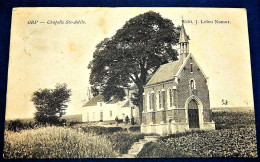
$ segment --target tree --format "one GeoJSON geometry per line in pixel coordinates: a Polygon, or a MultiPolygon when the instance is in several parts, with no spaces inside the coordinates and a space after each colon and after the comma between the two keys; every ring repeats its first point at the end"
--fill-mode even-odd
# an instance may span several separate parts
{"type": "Polygon", "coordinates": [[[63,84],[56,84],[55,89],[46,89],[48,88],[38,90],[33,93],[32,100],[37,110],[34,117],[36,121],[46,124],[47,123],[53,124],[57,124],[59,122],[59,118],[63,116],[67,107],[67,103],[70,102],[71,90],[67,89],[67,85],[65,83],[63,84]]]}
{"type": "Polygon", "coordinates": [[[110,38],[106,38],[100,43],[96,47],[93,57],[93,59],[89,64],[88,68],[91,69],[90,82],[94,91],[104,94],[104,100],[109,101],[113,96],[122,100],[126,94],[125,93],[124,88],[129,88],[134,83],[138,88],[137,94],[138,102],[135,104],[139,107],[140,121],[141,119],[141,114],[143,110],[143,93],[144,91],[143,86],[148,82],[147,77],[155,73],[156,70],[163,64],[177,60],[177,50],[173,48],[178,42],[179,33],[180,27],[175,27],[171,20],[161,17],[161,15],[150,10],[149,12],[139,15],[129,20],[122,28],[117,31],[115,35],[110,38]]]}

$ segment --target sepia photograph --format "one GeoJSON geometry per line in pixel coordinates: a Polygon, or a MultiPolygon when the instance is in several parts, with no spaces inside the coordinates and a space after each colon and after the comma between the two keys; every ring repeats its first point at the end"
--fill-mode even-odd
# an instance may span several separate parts
{"type": "Polygon", "coordinates": [[[44,7],[13,8],[12,17],[7,89],[3,155],[3,159],[89,158],[258,158],[257,145],[249,44],[247,14],[246,8],[217,8],[131,7],[112,8],[104,7],[85,7],[80,8],[66,7],[44,7]]]}

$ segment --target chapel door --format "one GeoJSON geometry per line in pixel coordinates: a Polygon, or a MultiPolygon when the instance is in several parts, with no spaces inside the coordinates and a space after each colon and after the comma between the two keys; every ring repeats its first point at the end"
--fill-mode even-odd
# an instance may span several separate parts
{"type": "Polygon", "coordinates": [[[198,105],[194,99],[193,100],[192,99],[188,105],[188,112],[189,124],[189,128],[199,128],[199,118],[198,105]]]}
{"type": "Polygon", "coordinates": [[[100,112],[100,121],[103,122],[103,112],[100,112]]]}

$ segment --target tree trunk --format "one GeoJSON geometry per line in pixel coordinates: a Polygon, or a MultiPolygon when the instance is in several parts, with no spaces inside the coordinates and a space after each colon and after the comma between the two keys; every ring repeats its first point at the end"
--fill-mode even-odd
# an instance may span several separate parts
{"type": "Polygon", "coordinates": [[[141,83],[137,85],[138,87],[138,92],[139,104],[138,108],[139,106],[139,116],[140,124],[142,124],[142,120],[143,104],[143,100],[144,86],[146,83],[147,70],[144,68],[144,64],[139,65],[141,66],[141,73],[139,83],[141,83]]]}
{"type": "Polygon", "coordinates": [[[140,96],[138,96],[140,101],[139,102],[139,107],[138,105],[139,109],[139,116],[140,124],[142,124],[142,119],[143,105],[143,94],[144,90],[143,86],[140,86],[138,91],[138,95],[140,96]]]}

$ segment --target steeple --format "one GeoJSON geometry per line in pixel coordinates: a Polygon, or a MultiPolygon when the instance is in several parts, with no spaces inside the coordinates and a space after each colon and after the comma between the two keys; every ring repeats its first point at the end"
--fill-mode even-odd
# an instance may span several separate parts
{"type": "Polygon", "coordinates": [[[182,21],[182,25],[181,28],[179,41],[180,49],[180,60],[183,61],[184,61],[184,60],[187,56],[189,53],[189,44],[188,40],[189,40],[187,35],[185,31],[185,29],[182,21]]]}

